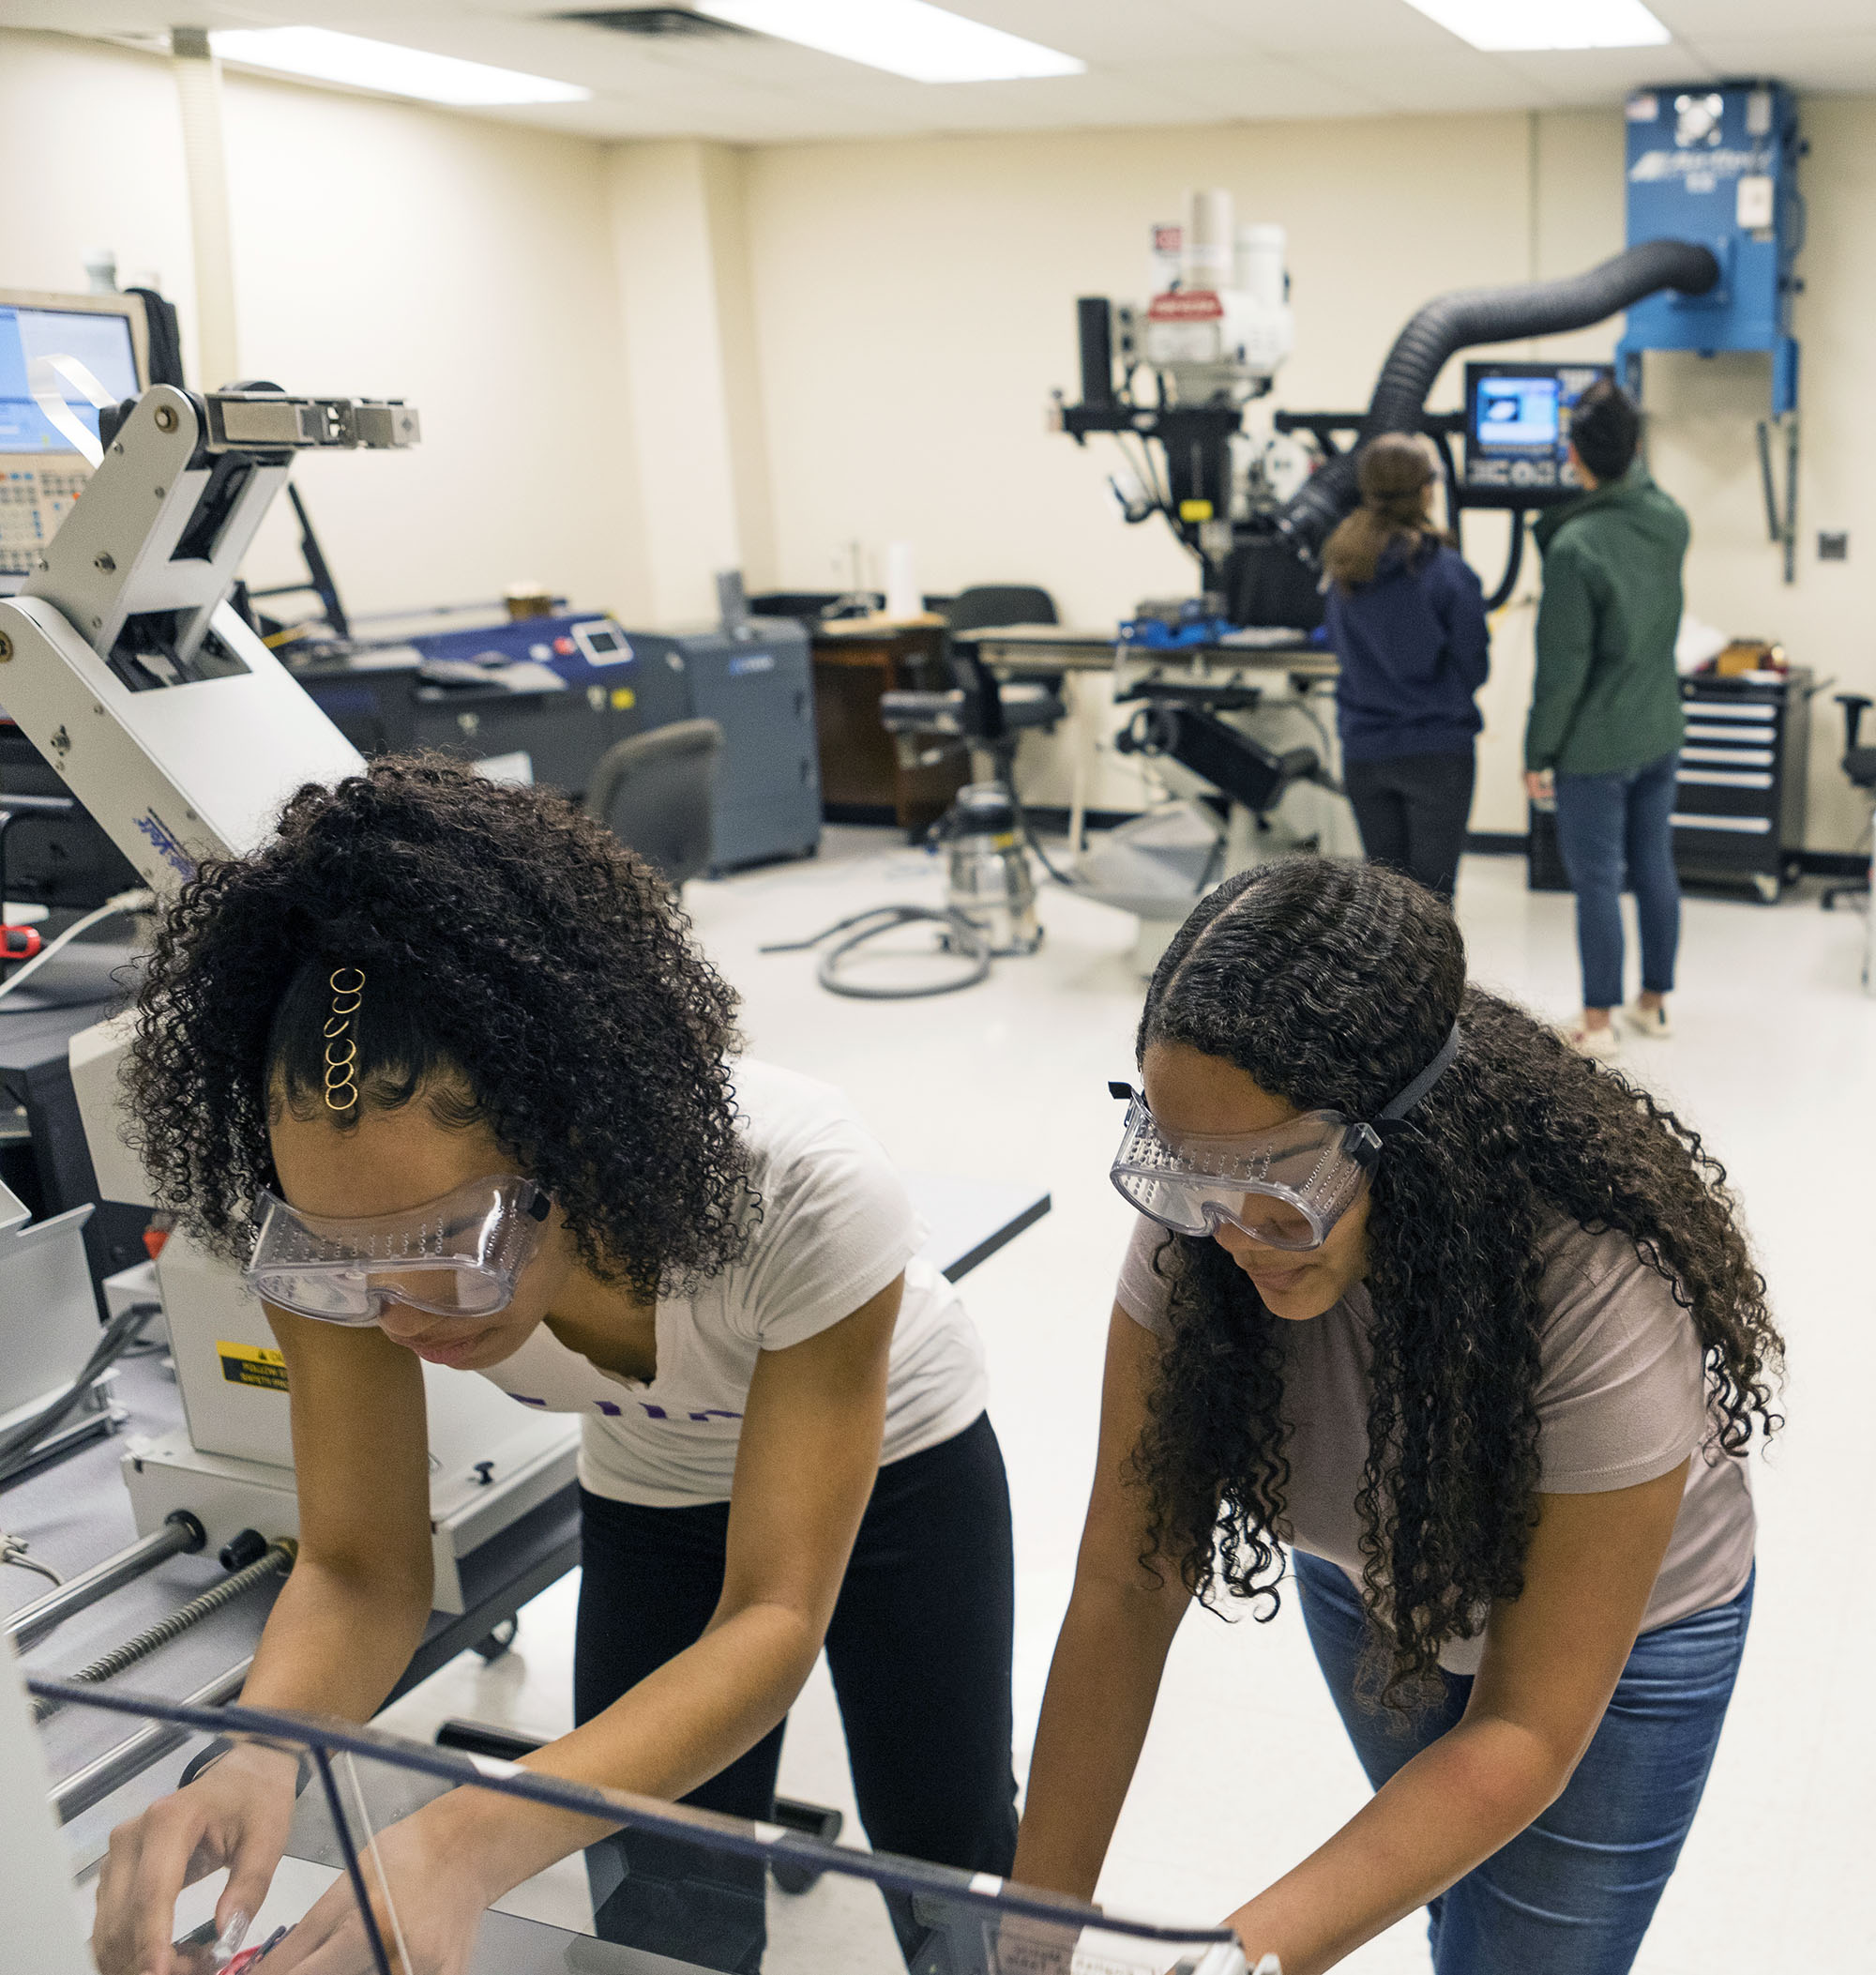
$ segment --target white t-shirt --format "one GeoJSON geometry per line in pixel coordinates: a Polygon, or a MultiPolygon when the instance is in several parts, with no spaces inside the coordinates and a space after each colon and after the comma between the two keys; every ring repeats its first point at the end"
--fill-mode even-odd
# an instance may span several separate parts
{"type": "Polygon", "coordinates": [[[955,1289],[918,1251],[926,1234],[898,1173],[838,1089],[788,1071],[744,1059],[733,1071],[739,1128],[752,1154],[752,1183],[762,1199],[762,1214],[747,1256],[683,1299],[659,1299],[656,1312],[656,1375],[648,1384],[600,1370],[540,1325],[517,1352],[481,1374],[530,1407],[584,1415],[578,1475],[589,1492],[644,1506],[675,1507],[729,1500],[745,1404],[758,1354],[804,1342],[851,1314],[904,1272],[905,1285],[891,1347],[883,1466],[938,1445],[970,1426],[987,1405],[988,1386],[980,1342],[955,1289]]]}

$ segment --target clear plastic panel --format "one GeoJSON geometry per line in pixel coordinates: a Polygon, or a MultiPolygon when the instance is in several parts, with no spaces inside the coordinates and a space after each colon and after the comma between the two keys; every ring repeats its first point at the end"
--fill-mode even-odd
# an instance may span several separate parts
{"type": "Polygon", "coordinates": [[[426,1975],[457,1966],[452,1941],[471,1936],[465,1975],[1246,1975],[1235,1940],[1220,1928],[1127,1920],[1003,1882],[640,1799],[558,1783],[520,1769],[334,1724],[330,1728],[238,1709],[193,1710],[113,1694],[68,1700],[221,1731],[243,1730],[300,1759],[301,1783],[279,1870],[238,1941],[218,1936],[214,1918],[225,1877],[217,1870],[181,1892],[171,1935],[180,1975],[288,1975],[310,1960],[322,1975],[426,1975]],[[537,1828],[541,1818],[595,1817],[615,1829],[521,1883],[478,1915],[449,1891],[449,1857],[434,1835],[467,1810],[480,1831],[537,1828]]]}

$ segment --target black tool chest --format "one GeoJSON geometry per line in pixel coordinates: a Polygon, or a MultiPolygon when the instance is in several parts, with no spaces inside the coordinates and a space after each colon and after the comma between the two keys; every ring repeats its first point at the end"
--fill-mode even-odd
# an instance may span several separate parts
{"type": "MultiPolygon", "coordinates": [[[[1769,904],[1799,874],[1805,830],[1811,676],[1806,668],[1728,677],[1701,674],[1681,680],[1686,723],[1673,816],[1674,862],[1683,881],[1697,885],[1750,886],[1769,904]]],[[[1553,807],[1535,805],[1530,817],[1529,882],[1532,889],[1568,889],[1556,843],[1553,807]]]]}
{"type": "Polygon", "coordinates": [[[1778,675],[1759,674],[1730,677],[1697,674],[1681,681],[1686,724],[1673,820],[1676,867],[1683,878],[1697,883],[1752,884],[1768,903],[1798,876],[1804,840],[1808,782],[1810,673],[1802,667],[1778,675]]]}

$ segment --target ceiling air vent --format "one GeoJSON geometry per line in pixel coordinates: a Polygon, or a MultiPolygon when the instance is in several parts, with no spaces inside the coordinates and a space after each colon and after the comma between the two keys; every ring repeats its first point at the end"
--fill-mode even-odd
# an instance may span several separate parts
{"type": "Polygon", "coordinates": [[[747,29],[693,11],[688,8],[668,6],[565,11],[552,18],[645,38],[663,38],[745,36],[747,29]]]}

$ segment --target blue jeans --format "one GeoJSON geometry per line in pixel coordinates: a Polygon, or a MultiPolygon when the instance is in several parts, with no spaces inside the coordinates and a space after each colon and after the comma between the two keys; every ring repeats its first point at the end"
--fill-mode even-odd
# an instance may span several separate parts
{"type": "MultiPolygon", "coordinates": [[[[1564,1793],[1527,1829],[1428,1905],[1434,1975],[1626,1975],[1675,1863],[1700,1801],[1739,1666],[1751,1611],[1753,1581],[1734,1600],[1640,1636],[1600,1724],[1564,1793]]],[[[1355,1674],[1369,1639],[1358,1592],[1338,1567],[1299,1551],[1293,1555],[1302,1611],[1318,1661],[1366,1773],[1375,1788],[1460,1720],[1473,1687],[1472,1678],[1442,1673],[1443,1699],[1411,1722],[1355,1698],[1355,1674]]]]}
{"type": "Polygon", "coordinates": [[[1555,775],[1556,824],[1560,852],[1576,898],[1578,936],[1585,1009],[1612,1009],[1623,1004],[1624,937],[1619,901],[1626,882],[1637,898],[1643,992],[1672,992],[1680,919],[1680,891],[1673,860],[1671,817],[1676,798],[1677,752],[1638,769],[1600,775],[1555,775]]]}

